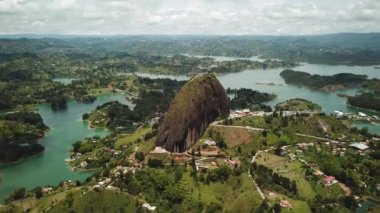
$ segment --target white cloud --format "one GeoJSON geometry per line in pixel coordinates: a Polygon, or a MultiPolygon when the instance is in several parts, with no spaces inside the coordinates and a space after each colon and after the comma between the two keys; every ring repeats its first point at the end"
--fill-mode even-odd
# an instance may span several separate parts
{"type": "Polygon", "coordinates": [[[52,0],[0,0],[0,33],[4,34],[11,33],[45,33],[80,34],[223,34],[319,34],[341,32],[380,32],[380,2],[376,0],[365,0],[361,1],[349,0],[316,0],[312,1],[294,0],[194,0],[190,1],[176,0],[52,0]]]}

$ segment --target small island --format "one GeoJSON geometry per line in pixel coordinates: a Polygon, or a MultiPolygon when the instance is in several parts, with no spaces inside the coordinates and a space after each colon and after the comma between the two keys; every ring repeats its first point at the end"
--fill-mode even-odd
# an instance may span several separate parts
{"type": "Polygon", "coordinates": [[[290,99],[284,102],[278,103],[275,107],[276,111],[319,111],[321,110],[321,106],[310,101],[303,99],[297,98],[295,99],[290,99]]]}
{"type": "Polygon", "coordinates": [[[89,121],[91,128],[98,128],[123,129],[127,128],[128,129],[133,129],[133,126],[137,126],[137,122],[141,120],[137,114],[130,110],[128,106],[122,104],[117,101],[112,101],[114,102],[109,102],[97,107],[95,110],[88,114],[88,113],[83,114],[82,119],[89,121]]]}
{"type": "Polygon", "coordinates": [[[230,104],[232,109],[254,108],[255,110],[259,110],[270,111],[272,110],[268,110],[268,106],[262,105],[264,104],[261,103],[270,101],[276,98],[276,94],[273,94],[267,93],[245,88],[237,89],[233,89],[227,88],[226,92],[233,97],[230,104]]]}
{"type": "Polygon", "coordinates": [[[18,160],[38,154],[44,151],[44,147],[40,144],[38,144],[38,140],[44,136],[45,132],[48,128],[43,122],[42,118],[38,113],[30,112],[17,112],[13,113],[10,113],[0,116],[0,163],[6,163],[18,161],[18,160]]]}
{"type": "Polygon", "coordinates": [[[306,72],[296,71],[290,69],[286,69],[279,74],[284,79],[286,83],[301,86],[306,86],[310,88],[325,91],[333,91],[342,89],[358,87],[367,82],[368,80],[366,75],[359,75],[348,73],[341,73],[330,76],[312,75],[306,72]]]}

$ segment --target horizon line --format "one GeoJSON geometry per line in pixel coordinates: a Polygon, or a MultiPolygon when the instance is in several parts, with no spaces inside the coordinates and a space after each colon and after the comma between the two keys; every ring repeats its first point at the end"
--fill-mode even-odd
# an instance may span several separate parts
{"type": "Polygon", "coordinates": [[[60,37],[128,37],[137,36],[135,37],[141,36],[174,37],[192,36],[197,37],[195,36],[216,37],[244,37],[255,36],[278,37],[287,37],[320,36],[336,35],[343,34],[379,34],[380,32],[337,32],[335,33],[311,34],[285,34],[281,35],[271,34],[77,34],[55,33],[9,33],[1,34],[0,32],[0,37],[4,38],[11,37],[18,37],[22,38],[23,37],[27,38],[28,36],[33,37],[33,36],[38,37],[55,36],[60,37]]]}

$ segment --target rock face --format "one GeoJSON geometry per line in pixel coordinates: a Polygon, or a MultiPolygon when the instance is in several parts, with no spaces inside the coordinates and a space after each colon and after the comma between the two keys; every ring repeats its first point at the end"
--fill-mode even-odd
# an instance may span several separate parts
{"type": "Polygon", "coordinates": [[[201,74],[192,79],[179,90],[171,104],[168,112],[164,119],[164,120],[159,129],[156,145],[162,147],[168,151],[173,152],[184,152],[195,143],[197,142],[207,128],[210,123],[214,121],[218,117],[227,117],[229,113],[229,100],[224,88],[213,74],[201,74]]]}

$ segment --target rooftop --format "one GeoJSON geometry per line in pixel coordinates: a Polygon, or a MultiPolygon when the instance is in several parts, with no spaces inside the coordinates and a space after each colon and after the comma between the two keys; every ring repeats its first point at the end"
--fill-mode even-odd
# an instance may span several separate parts
{"type": "Polygon", "coordinates": [[[354,147],[361,150],[364,150],[369,148],[369,146],[363,143],[353,143],[348,146],[354,147]]]}
{"type": "Polygon", "coordinates": [[[327,176],[322,180],[326,183],[329,183],[333,181],[334,179],[335,181],[335,177],[333,176],[327,176]]]}

